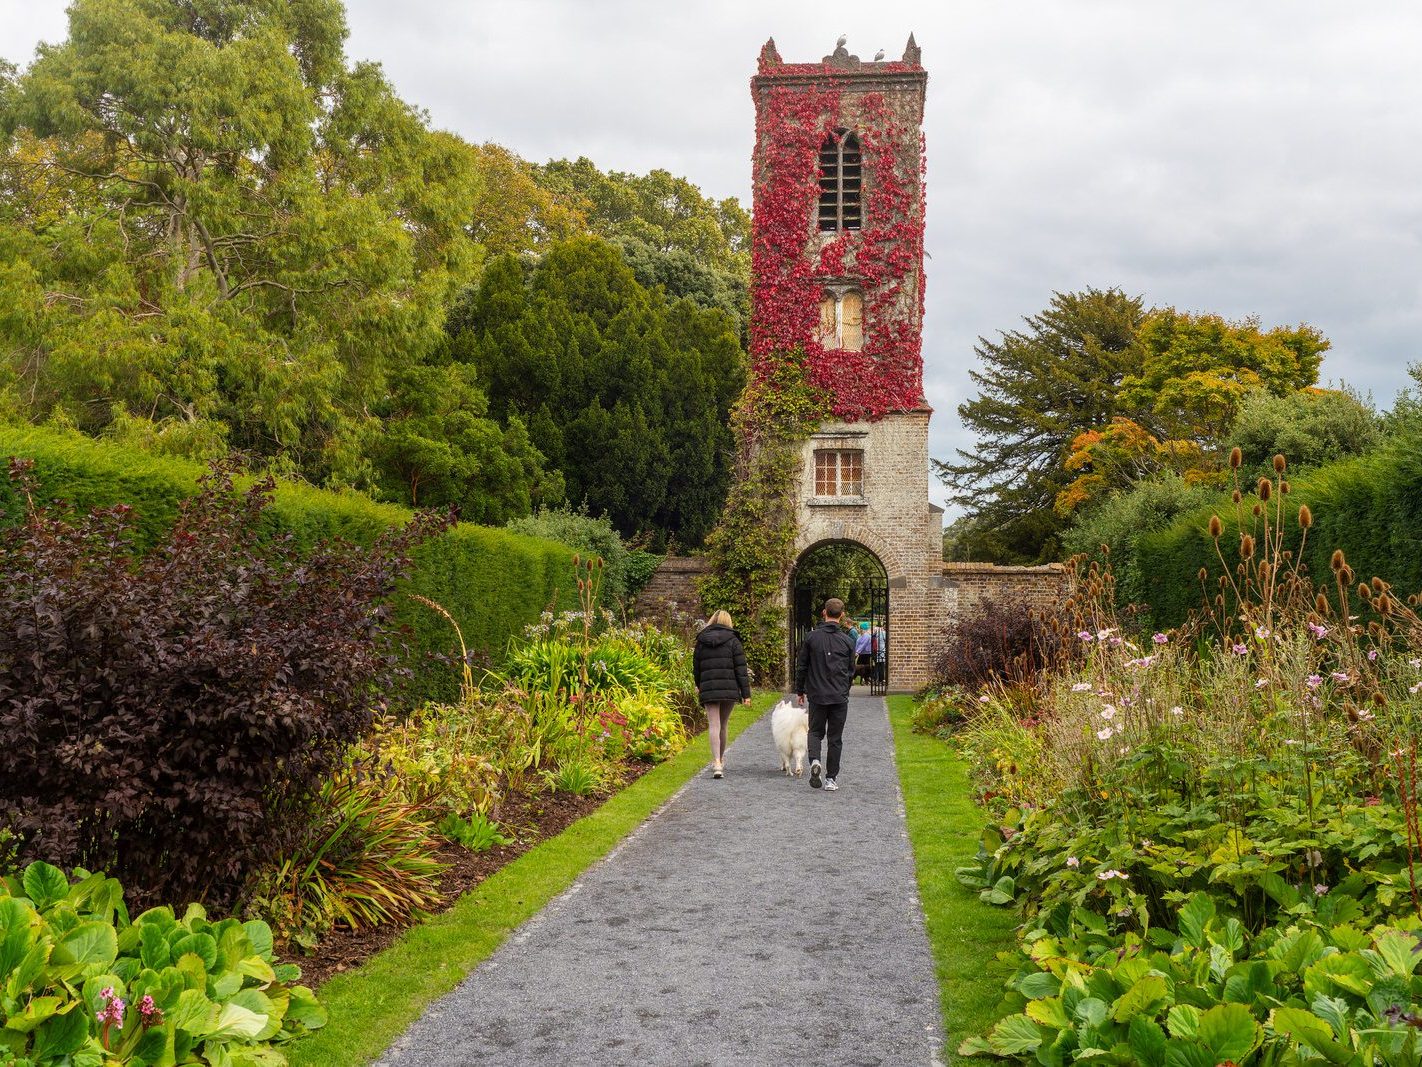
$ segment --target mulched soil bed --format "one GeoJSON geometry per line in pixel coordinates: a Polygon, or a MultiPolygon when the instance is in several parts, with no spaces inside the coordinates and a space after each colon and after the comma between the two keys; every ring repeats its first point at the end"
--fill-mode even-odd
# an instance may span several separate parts
{"type": "MultiPolygon", "coordinates": [[[[506,806],[499,820],[502,828],[516,837],[515,843],[478,853],[449,842],[436,853],[448,868],[439,885],[445,901],[436,911],[446,910],[483,880],[544,840],[554,837],[582,817],[599,808],[607,796],[580,797],[562,793],[548,793],[520,798],[506,806]]],[[[302,983],[317,988],[333,975],[356,966],[394,942],[408,925],[389,924],[365,930],[335,929],[322,940],[311,955],[290,958],[302,968],[302,983]]],[[[622,789],[653,768],[639,763],[626,767],[627,776],[622,789]]]]}

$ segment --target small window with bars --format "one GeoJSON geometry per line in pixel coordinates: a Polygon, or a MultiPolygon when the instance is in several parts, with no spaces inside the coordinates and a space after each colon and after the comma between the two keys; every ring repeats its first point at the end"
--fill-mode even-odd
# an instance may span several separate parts
{"type": "Polygon", "coordinates": [[[817,217],[819,231],[858,230],[861,225],[861,200],[862,164],[859,143],[856,136],[848,130],[838,129],[825,140],[819,154],[820,186],[817,217]]]}
{"type": "Polygon", "coordinates": [[[826,450],[815,451],[815,493],[816,497],[863,496],[863,454],[861,450],[826,450]]]}

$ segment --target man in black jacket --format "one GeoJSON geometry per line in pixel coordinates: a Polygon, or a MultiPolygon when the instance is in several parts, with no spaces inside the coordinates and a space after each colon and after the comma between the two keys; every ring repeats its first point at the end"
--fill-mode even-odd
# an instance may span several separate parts
{"type": "Polygon", "coordinates": [[[796,690],[801,707],[809,700],[809,725],[808,754],[810,758],[810,786],[835,791],[842,749],[842,736],[847,717],[849,695],[854,675],[855,641],[840,625],[845,605],[839,598],[830,598],[824,605],[822,624],[807,635],[800,647],[796,667],[796,690]],[[820,758],[821,745],[828,727],[827,766],[822,769],[820,758]]]}

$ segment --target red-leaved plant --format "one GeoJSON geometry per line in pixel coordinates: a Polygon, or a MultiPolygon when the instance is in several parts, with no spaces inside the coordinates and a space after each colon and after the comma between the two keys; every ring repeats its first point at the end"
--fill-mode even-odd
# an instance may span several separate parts
{"type": "Polygon", "coordinates": [[[339,764],[348,745],[362,734],[401,672],[395,635],[387,625],[388,601],[412,546],[438,528],[442,520],[426,516],[364,548],[334,540],[302,552],[289,537],[262,529],[273,488],[270,480],[238,493],[226,471],[207,475],[168,535],[141,557],[132,548],[133,510],[122,505],[79,514],[33,502],[25,461],[11,461],[11,473],[28,505],[24,516],[0,534],[0,826],[19,836],[21,857],[109,872],[142,904],[199,900],[230,905],[258,861],[277,854],[303,829],[308,796],[339,764]]]}

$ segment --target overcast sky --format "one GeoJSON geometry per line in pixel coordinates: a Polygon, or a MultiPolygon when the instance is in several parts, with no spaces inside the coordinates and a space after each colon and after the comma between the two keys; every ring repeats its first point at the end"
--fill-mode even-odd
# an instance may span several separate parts
{"type": "MultiPolygon", "coordinates": [[[[686,176],[710,195],[748,198],[753,117],[748,85],[763,40],[773,35],[787,62],[817,61],[846,32],[851,50],[868,59],[881,46],[896,58],[912,29],[929,73],[926,387],[936,412],[930,447],[939,458],[968,443],[955,408],[969,393],[974,339],[1013,327],[1060,291],[1116,285],[1157,305],[1261,319],[1266,326],[1310,322],[1334,341],[1323,367],[1324,381],[1346,381],[1388,406],[1422,351],[1422,2],[1289,0],[972,0],[813,0],[348,0],[351,58],[380,60],[403,98],[427,109],[434,123],[473,141],[496,141],[533,160],[587,155],[603,168],[643,172],[658,166],[686,176]]],[[[64,37],[63,4],[52,0],[0,0],[0,58],[27,63],[37,42],[64,37]]]]}

